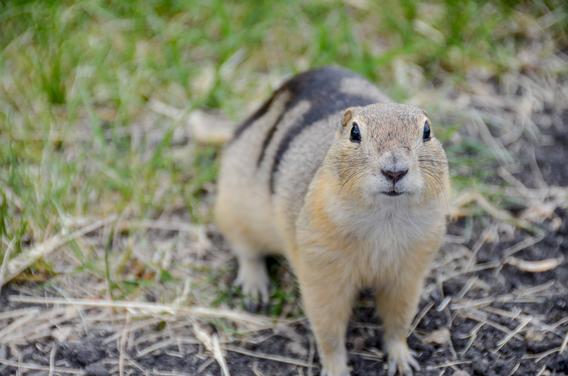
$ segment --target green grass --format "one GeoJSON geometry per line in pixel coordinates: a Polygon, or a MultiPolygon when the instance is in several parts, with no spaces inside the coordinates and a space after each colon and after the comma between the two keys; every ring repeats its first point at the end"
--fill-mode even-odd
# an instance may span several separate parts
{"type": "MultiPolygon", "coordinates": [[[[184,110],[206,107],[220,109],[235,120],[243,118],[252,106],[265,96],[284,75],[327,64],[338,64],[351,68],[379,84],[397,100],[405,101],[410,89],[393,84],[396,66],[402,62],[420,67],[427,81],[448,80],[467,91],[466,74],[471,67],[482,68],[497,78],[508,69],[534,20],[553,11],[562,12],[561,1],[538,2],[447,0],[424,3],[415,0],[353,1],[357,6],[331,1],[301,2],[152,0],[148,1],[0,1],[0,189],[3,193],[0,208],[0,259],[8,244],[15,239],[14,255],[24,247],[41,241],[60,231],[65,217],[103,217],[116,213],[135,218],[152,218],[178,210],[187,211],[194,222],[207,222],[211,219],[203,200],[216,176],[218,150],[208,147],[172,147],[174,134],[183,125],[151,112],[149,102],[156,99],[184,110]]],[[[478,145],[470,144],[448,150],[463,163],[475,163],[475,155],[491,156],[478,145]]],[[[547,30],[560,42],[566,43],[567,23],[565,18],[547,30]]],[[[104,276],[106,271],[89,266],[91,260],[74,247],[84,266],[104,276]]],[[[458,124],[446,127],[447,139],[462,125],[458,124]]],[[[109,285],[118,283],[115,276],[106,268],[109,285]]]]}

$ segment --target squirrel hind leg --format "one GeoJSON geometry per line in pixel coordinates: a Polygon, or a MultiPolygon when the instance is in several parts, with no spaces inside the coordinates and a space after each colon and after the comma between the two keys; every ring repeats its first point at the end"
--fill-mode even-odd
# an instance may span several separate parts
{"type": "Polygon", "coordinates": [[[237,257],[238,261],[238,272],[234,283],[240,287],[245,297],[246,306],[249,311],[257,311],[260,305],[266,305],[269,300],[269,288],[270,280],[268,274],[266,262],[265,258],[263,254],[248,247],[238,246],[233,246],[233,251],[237,257]]]}

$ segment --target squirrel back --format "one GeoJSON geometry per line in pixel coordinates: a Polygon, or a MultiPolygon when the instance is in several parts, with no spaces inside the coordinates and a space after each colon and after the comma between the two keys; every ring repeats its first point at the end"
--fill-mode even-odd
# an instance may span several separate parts
{"type": "MultiPolygon", "coordinates": [[[[363,106],[380,102],[385,103],[391,101],[373,85],[359,75],[343,69],[334,67],[325,67],[300,74],[283,83],[259,109],[238,126],[226,147],[222,158],[216,216],[220,225],[235,226],[229,212],[247,213],[251,224],[244,224],[243,228],[277,221],[289,232],[299,213],[310,182],[324,159],[333,139],[344,109],[354,106],[363,106]]],[[[262,235],[255,236],[267,247],[274,251],[282,246],[283,234],[272,226],[261,226],[262,235]]]]}

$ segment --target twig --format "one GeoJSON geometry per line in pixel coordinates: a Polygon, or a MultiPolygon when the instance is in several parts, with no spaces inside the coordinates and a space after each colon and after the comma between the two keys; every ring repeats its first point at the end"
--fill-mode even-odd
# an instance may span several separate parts
{"type": "MultiPolygon", "coordinates": [[[[471,308],[464,312],[457,312],[462,316],[476,321],[480,323],[486,324],[506,334],[509,335],[513,332],[508,328],[493,321],[488,319],[483,313],[476,309],[471,308]]],[[[513,333],[512,336],[520,340],[523,340],[517,333],[513,333]]]]}
{"type": "Polygon", "coordinates": [[[71,241],[85,235],[111,223],[117,219],[114,215],[85,226],[65,236],[63,231],[44,242],[30,249],[23,252],[7,263],[6,274],[0,281],[0,286],[2,286],[32,265],[39,259],[46,256],[71,241]]]}
{"type": "Polygon", "coordinates": [[[471,119],[474,123],[478,127],[481,138],[486,144],[491,146],[492,151],[497,158],[502,164],[506,164],[512,162],[513,158],[503,145],[501,141],[494,137],[491,133],[479,112],[475,110],[471,110],[469,113],[471,119]]]}
{"type": "Polygon", "coordinates": [[[519,242],[509,248],[506,249],[502,252],[505,257],[506,258],[511,256],[518,252],[527,248],[535,245],[544,239],[544,234],[540,234],[538,235],[539,236],[526,238],[519,242]]]}
{"type": "Polygon", "coordinates": [[[120,337],[119,356],[119,375],[122,376],[124,375],[124,362],[126,350],[126,343],[128,338],[129,332],[128,328],[130,323],[130,316],[127,312],[125,326],[122,332],[121,339],[120,337]]]}
{"type": "Polygon", "coordinates": [[[218,362],[224,376],[231,376],[225,359],[221,350],[218,337],[216,334],[210,335],[207,332],[202,326],[194,322],[193,329],[196,336],[205,347],[209,351],[212,353],[216,361],[218,362]]]}
{"type": "Polygon", "coordinates": [[[15,302],[35,304],[55,304],[75,306],[83,306],[113,308],[122,308],[130,310],[133,313],[137,313],[141,315],[159,314],[184,315],[198,317],[209,317],[226,319],[228,320],[256,325],[266,325],[273,320],[268,317],[223,309],[218,309],[200,306],[186,307],[174,307],[168,305],[144,302],[112,301],[108,300],[74,299],[50,298],[13,295],[8,297],[11,302],[15,302]]]}
{"type": "MultiPolygon", "coordinates": [[[[258,368],[258,363],[256,360],[253,364],[252,370],[255,376],[265,376],[263,372],[259,369],[258,368]]],[[[300,369],[300,372],[302,372],[298,374],[301,376],[303,376],[303,369],[300,369]]]]}
{"type": "Polygon", "coordinates": [[[532,355],[528,355],[523,358],[525,359],[536,359],[535,362],[538,363],[547,357],[551,355],[559,352],[560,348],[559,346],[558,348],[554,348],[549,350],[542,353],[532,355]]]}
{"type": "Polygon", "coordinates": [[[137,359],[145,356],[153,352],[169,346],[174,345],[175,343],[172,339],[168,339],[166,340],[160,341],[153,344],[141,350],[137,351],[136,355],[137,359]]]}
{"type": "Polygon", "coordinates": [[[354,355],[361,358],[369,360],[377,361],[381,361],[385,359],[385,355],[381,352],[377,352],[377,354],[373,353],[364,352],[356,351],[350,351],[349,353],[350,355],[354,355]]]}
{"type": "Polygon", "coordinates": [[[561,255],[561,257],[549,259],[530,261],[513,257],[507,257],[504,262],[524,272],[533,273],[539,273],[549,271],[554,269],[561,265],[564,261],[564,259],[561,255]]]}
{"type": "Polygon", "coordinates": [[[540,376],[544,375],[545,371],[546,371],[547,367],[545,364],[539,371],[536,375],[536,376],[540,376]]]}
{"type": "Polygon", "coordinates": [[[448,275],[443,278],[442,283],[449,280],[469,273],[473,273],[484,270],[491,269],[499,268],[503,263],[498,260],[493,261],[489,261],[484,263],[477,264],[473,267],[466,269],[454,272],[448,275]]]}
{"type": "Polygon", "coordinates": [[[563,353],[566,349],[568,345],[568,330],[567,332],[562,343],[560,347],[560,349],[559,353],[563,353]]]}
{"type": "MultiPolygon", "coordinates": [[[[40,371],[45,371],[50,372],[50,366],[44,366],[36,364],[30,363],[15,362],[7,359],[0,359],[0,363],[8,366],[40,371]]],[[[59,367],[54,367],[53,370],[56,373],[62,373],[83,375],[86,373],[82,370],[69,368],[59,367]]]]}
{"type": "Polygon", "coordinates": [[[466,360],[464,361],[453,361],[438,365],[428,366],[427,369],[436,369],[452,367],[458,365],[467,364],[471,364],[472,362],[473,361],[466,360]]]}
{"type": "Polygon", "coordinates": [[[164,348],[175,345],[175,344],[180,343],[194,345],[201,343],[192,338],[176,338],[174,339],[169,339],[157,342],[141,350],[137,351],[136,356],[138,358],[144,357],[146,355],[164,348]]]}
{"type": "Polygon", "coordinates": [[[131,357],[127,355],[126,358],[131,365],[136,368],[142,372],[146,375],[150,374],[149,373],[148,371],[137,362],[130,358],[131,357]]]}
{"type": "Polygon", "coordinates": [[[533,319],[529,317],[525,317],[522,321],[517,327],[517,328],[508,334],[497,344],[497,348],[493,352],[497,352],[501,350],[511,339],[522,331],[526,325],[530,323],[533,319]]]}
{"type": "Polygon", "coordinates": [[[187,376],[187,373],[181,373],[173,371],[164,371],[157,369],[152,369],[151,373],[150,374],[158,376],[187,376]]]}
{"type": "Polygon", "coordinates": [[[199,375],[213,363],[215,362],[215,359],[213,358],[209,358],[204,362],[202,363],[196,371],[196,374],[199,375]]]}
{"type": "Polygon", "coordinates": [[[510,223],[531,233],[540,233],[537,229],[525,220],[516,218],[505,211],[496,207],[487,200],[480,192],[474,191],[466,191],[454,200],[453,206],[457,208],[465,206],[471,203],[475,203],[491,216],[500,221],[510,223]]]}
{"type": "Polygon", "coordinates": [[[470,332],[469,339],[465,347],[460,353],[462,357],[467,353],[477,338],[477,335],[480,330],[484,327],[486,323],[484,322],[478,322],[478,323],[470,332]]]}
{"type": "Polygon", "coordinates": [[[69,315],[65,315],[68,311],[65,307],[61,307],[55,309],[34,313],[19,320],[15,321],[9,326],[2,331],[2,336],[0,336],[0,342],[9,343],[21,339],[28,340],[31,335],[45,330],[47,332],[41,336],[46,336],[52,334],[52,327],[70,319],[69,315]],[[28,325],[27,322],[33,320],[33,325],[28,325]],[[63,314],[63,316],[58,318],[56,317],[63,314]],[[27,325],[22,327],[23,323],[27,325]]]}
{"type": "MultiPolygon", "coordinates": [[[[152,318],[141,320],[133,324],[129,325],[127,329],[129,333],[134,332],[140,329],[146,328],[156,324],[162,321],[164,321],[164,317],[152,317],[152,318]]],[[[107,345],[111,343],[116,341],[120,336],[124,334],[124,330],[122,333],[116,333],[108,337],[103,340],[103,345],[107,345]]],[[[136,342],[141,342],[146,338],[144,336],[136,338],[136,342]]],[[[152,333],[151,336],[160,337],[164,334],[160,333],[152,333]]],[[[113,318],[113,321],[117,319],[113,318]]]]}
{"type": "Polygon", "coordinates": [[[542,322],[536,318],[532,316],[525,315],[520,312],[516,313],[493,307],[482,307],[481,309],[489,313],[508,318],[514,320],[521,320],[530,319],[532,325],[537,327],[541,330],[550,333],[560,336],[558,330],[552,325],[547,324],[542,322]]]}
{"type": "Polygon", "coordinates": [[[23,308],[5,312],[1,312],[0,315],[0,321],[2,320],[6,320],[11,319],[16,317],[20,317],[27,314],[34,314],[39,313],[40,309],[36,307],[25,307],[27,308],[23,308]]]}
{"type": "Polygon", "coordinates": [[[562,324],[568,323],[568,316],[567,316],[560,319],[554,323],[553,322],[550,326],[553,328],[559,328],[557,327],[564,325],[562,324]]]}
{"type": "Polygon", "coordinates": [[[57,349],[57,344],[55,343],[53,343],[50,353],[50,361],[49,372],[49,376],[53,376],[55,367],[55,357],[57,349]]]}
{"type": "Polygon", "coordinates": [[[291,358],[278,355],[265,354],[252,351],[241,348],[230,346],[225,346],[225,350],[261,359],[264,359],[278,362],[293,365],[302,367],[309,368],[313,367],[313,365],[309,363],[291,358]]]}
{"type": "Polygon", "coordinates": [[[532,297],[528,297],[516,296],[512,294],[500,295],[502,296],[484,298],[473,300],[463,300],[465,299],[455,300],[450,306],[450,308],[455,311],[464,309],[487,306],[493,303],[537,303],[542,301],[542,297],[538,296],[532,297]]]}
{"type": "Polygon", "coordinates": [[[545,291],[549,291],[556,284],[556,280],[551,280],[540,285],[528,287],[528,288],[513,290],[513,294],[520,297],[525,296],[540,295],[542,296],[545,291]]]}
{"type": "Polygon", "coordinates": [[[188,233],[194,235],[198,234],[206,228],[201,225],[192,224],[175,221],[151,220],[146,220],[132,221],[122,220],[117,223],[117,228],[120,230],[132,228],[138,228],[158,230],[181,232],[188,233]]]}
{"type": "Polygon", "coordinates": [[[36,319],[36,315],[33,313],[31,313],[13,322],[9,325],[0,330],[0,339],[5,339],[7,335],[26,324],[30,321],[36,319]]]}
{"type": "Polygon", "coordinates": [[[409,333],[413,333],[417,326],[431,309],[434,305],[434,304],[435,303],[431,302],[425,306],[417,316],[410,328],[409,333]]]}
{"type": "Polygon", "coordinates": [[[3,283],[1,283],[4,279],[4,276],[8,267],[8,261],[10,258],[11,253],[16,240],[16,238],[13,238],[7,246],[4,255],[2,262],[1,266],[0,264],[0,293],[3,285],[3,283]]]}
{"type": "Polygon", "coordinates": [[[313,376],[313,368],[315,353],[315,349],[314,338],[310,336],[309,339],[308,361],[309,368],[308,369],[308,376],[313,376]]]}
{"type": "Polygon", "coordinates": [[[513,375],[517,372],[520,367],[521,363],[519,362],[517,362],[517,363],[509,373],[508,376],[512,376],[513,375]]]}

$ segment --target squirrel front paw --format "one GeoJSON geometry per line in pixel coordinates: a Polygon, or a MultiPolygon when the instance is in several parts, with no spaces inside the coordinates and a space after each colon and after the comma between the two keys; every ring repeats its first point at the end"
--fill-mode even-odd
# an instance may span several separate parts
{"type": "Polygon", "coordinates": [[[350,369],[347,365],[347,357],[345,349],[341,349],[336,351],[331,354],[323,355],[322,362],[323,367],[321,372],[321,376],[350,376],[350,369]]]}
{"type": "Polygon", "coordinates": [[[342,365],[338,365],[329,367],[325,367],[322,369],[321,376],[349,376],[350,374],[350,369],[344,364],[342,365]]]}
{"type": "Polygon", "coordinates": [[[406,340],[395,340],[387,342],[386,348],[388,356],[388,376],[393,376],[398,373],[400,375],[409,376],[413,375],[413,371],[421,370],[419,364],[416,360],[412,351],[408,347],[406,340]]]}

